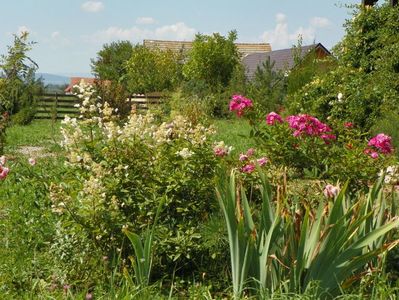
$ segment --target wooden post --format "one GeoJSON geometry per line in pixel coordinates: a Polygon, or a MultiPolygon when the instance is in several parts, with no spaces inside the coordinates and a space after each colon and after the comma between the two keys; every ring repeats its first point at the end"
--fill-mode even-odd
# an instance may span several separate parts
{"type": "Polygon", "coordinates": [[[56,91],[55,96],[55,105],[54,118],[54,122],[57,120],[58,116],[58,94],[56,91]]]}

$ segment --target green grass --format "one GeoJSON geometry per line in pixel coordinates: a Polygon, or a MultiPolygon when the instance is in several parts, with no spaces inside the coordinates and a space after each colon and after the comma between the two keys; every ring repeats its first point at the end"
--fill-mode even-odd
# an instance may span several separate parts
{"type": "Polygon", "coordinates": [[[224,141],[226,145],[233,146],[233,154],[238,154],[242,152],[246,152],[248,148],[252,147],[256,148],[256,144],[254,140],[249,137],[251,128],[247,121],[243,119],[234,118],[234,119],[223,120],[219,119],[214,121],[214,125],[216,128],[216,134],[214,138],[215,141],[224,141]]]}
{"type": "Polygon", "coordinates": [[[6,146],[6,152],[12,152],[19,148],[23,146],[31,146],[44,147],[53,150],[58,147],[60,139],[60,122],[56,122],[54,123],[50,120],[34,120],[31,124],[26,126],[16,125],[12,126],[7,129],[6,146]]]}

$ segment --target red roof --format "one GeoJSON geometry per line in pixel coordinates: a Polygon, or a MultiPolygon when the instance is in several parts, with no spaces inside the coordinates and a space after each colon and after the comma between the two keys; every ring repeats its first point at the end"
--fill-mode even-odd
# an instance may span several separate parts
{"type": "Polygon", "coordinates": [[[97,82],[98,82],[98,79],[94,78],[76,77],[71,77],[70,79],[70,83],[66,89],[63,91],[66,93],[72,93],[73,88],[75,85],[79,85],[81,81],[84,81],[86,84],[93,85],[97,82]]]}

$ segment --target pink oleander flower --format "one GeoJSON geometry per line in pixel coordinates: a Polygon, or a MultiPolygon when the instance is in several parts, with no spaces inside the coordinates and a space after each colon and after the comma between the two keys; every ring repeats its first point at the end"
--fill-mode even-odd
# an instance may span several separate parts
{"type": "Polygon", "coordinates": [[[223,157],[229,155],[232,149],[232,147],[230,146],[226,146],[224,142],[222,141],[220,142],[219,142],[213,147],[213,151],[215,155],[219,157],[223,157]]]}
{"type": "Polygon", "coordinates": [[[85,300],[92,300],[93,298],[93,294],[91,293],[87,293],[85,297],[85,300]]]}
{"type": "Polygon", "coordinates": [[[268,161],[269,160],[265,157],[260,157],[262,158],[257,159],[257,164],[258,162],[259,166],[261,166],[265,165],[268,161]]]}
{"type": "MultiPolygon", "coordinates": [[[[303,135],[312,136],[317,136],[322,137],[322,135],[332,131],[332,129],[327,125],[323,123],[316,118],[312,116],[304,114],[300,114],[298,115],[293,115],[286,118],[290,128],[294,129],[293,135],[296,137],[303,135]]],[[[332,135],[330,135],[329,138],[332,139],[332,135]]]]}
{"type": "Polygon", "coordinates": [[[248,156],[246,154],[240,153],[239,158],[240,161],[244,161],[248,159],[248,156]]]}
{"type": "Polygon", "coordinates": [[[36,160],[34,158],[30,158],[29,157],[28,162],[31,166],[34,166],[36,164],[36,160]]]}
{"type": "Polygon", "coordinates": [[[283,123],[283,121],[282,117],[278,114],[274,112],[270,112],[266,117],[266,123],[269,125],[274,125],[276,123],[283,123]]]}
{"type": "Polygon", "coordinates": [[[351,122],[345,122],[344,125],[344,127],[349,128],[353,128],[353,123],[351,122]]]}
{"type": "Polygon", "coordinates": [[[328,198],[333,198],[338,195],[339,191],[339,187],[331,185],[332,184],[327,184],[324,189],[323,192],[324,195],[328,198]]]}
{"type": "Polygon", "coordinates": [[[246,153],[247,156],[249,157],[253,155],[255,153],[255,149],[253,148],[249,148],[246,153]]]}
{"type": "Polygon", "coordinates": [[[244,166],[241,169],[241,171],[244,173],[248,173],[246,174],[252,173],[255,169],[255,165],[251,164],[248,164],[244,166]]]}
{"type": "Polygon", "coordinates": [[[391,137],[382,133],[378,134],[374,137],[368,142],[368,146],[377,148],[381,153],[385,154],[389,154],[393,152],[393,147],[391,141],[391,137]]]}
{"type": "Polygon", "coordinates": [[[377,159],[379,155],[378,152],[375,151],[369,148],[367,148],[362,152],[365,154],[370,156],[371,158],[376,159],[377,159]]]}
{"type": "Polygon", "coordinates": [[[370,153],[370,157],[374,159],[377,159],[379,155],[377,152],[373,151],[370,153]]]}
{"type": "Polygon", "coordinates": [[[336,135],[332,134],[322,134],[320,137],[324,140],[326,144],[330,144],[329,143],[330,140],[334,140],[336,139],[336,135]]]}
{"type": "Polygon", "coordinates": [[[229,110],[231,111],[235,111],[237,116],[240,117],[243,115],[245,109],[253,106],[252,100],[248,99],[241,95],[233,95],[229,105],[229,110]]]}
{"type": "Polygon", "coordinates": [[[0,180],[2,180],[6,178],[9,172],[9,168],[5,167],[1,165],[0,166],[0,180]]]}

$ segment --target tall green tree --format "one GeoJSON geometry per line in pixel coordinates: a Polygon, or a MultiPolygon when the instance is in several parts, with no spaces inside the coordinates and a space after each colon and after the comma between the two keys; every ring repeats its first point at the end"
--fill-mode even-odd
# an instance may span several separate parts
{"type": "Polygon", "coordinates": [[[128,88],[131,93],[138,93],[159,92],[167,90],[173,90],[181,80],[181,71],[180,54],[169,51],[171,50],[164,51],[157,49],[150,49],[141,45],[135,45],[132,55],[127,63],[127,74],[126,76],[128,88]]]}
{"type": "Polygon", "coordinates": [[[40,82],[35,79],[35,73],[39,66],[26,54],[32,49],[34,42],[28,40],[29,36],[28,32],[24,32],[19,35],[14,35],[14,42],[12,46],[8,46],[6,54],[0,56],[0,77],[3,77],[3,81],[0,92],[0,111],[7,111],[14,114],[24,107],[31,106],[34,101],[34,97],[39,91],[41,86],[40,82]]]}
{"type": "Polygon", "coordinates": [[[271,62],[270,57],[262,63],[262,65],[258,66],[255,72],[254,77],[249,83],[248,92],[248,96],[256,103],[261,106],[259,107],[267,112],[277,110],[282,103],[286,93],[286,78],[282,72],[274,70],[274,66],[275,62],[271,62]]]}
{"type": "Polygon", "coordinates": [[[183,67],[183,74],[186,80],[192,80],[206,83],[213,90],[218,90],[227,87],[232,77],[237,65],[240,63],[240,57],[236,46],[234,43],[237,38],[237,32],[234,31],[229,32],[227,38],[217,33],[210,35],[197,34],[193,43],[192,48],[188,56],[188,60],[183,67]]]}
{"type": "Polygon", "coordinates": [[[113,42],[109,44],[105,44],[101,50],[97,54],[97,58],[91,60],[91,66],[93,74],[97,77],[102,80],[108,80],[124,84],[127,72],[126,63],[131,57],[133,53],[134,46],[128,41],[120,41],[116,42],[113,42]]]}

